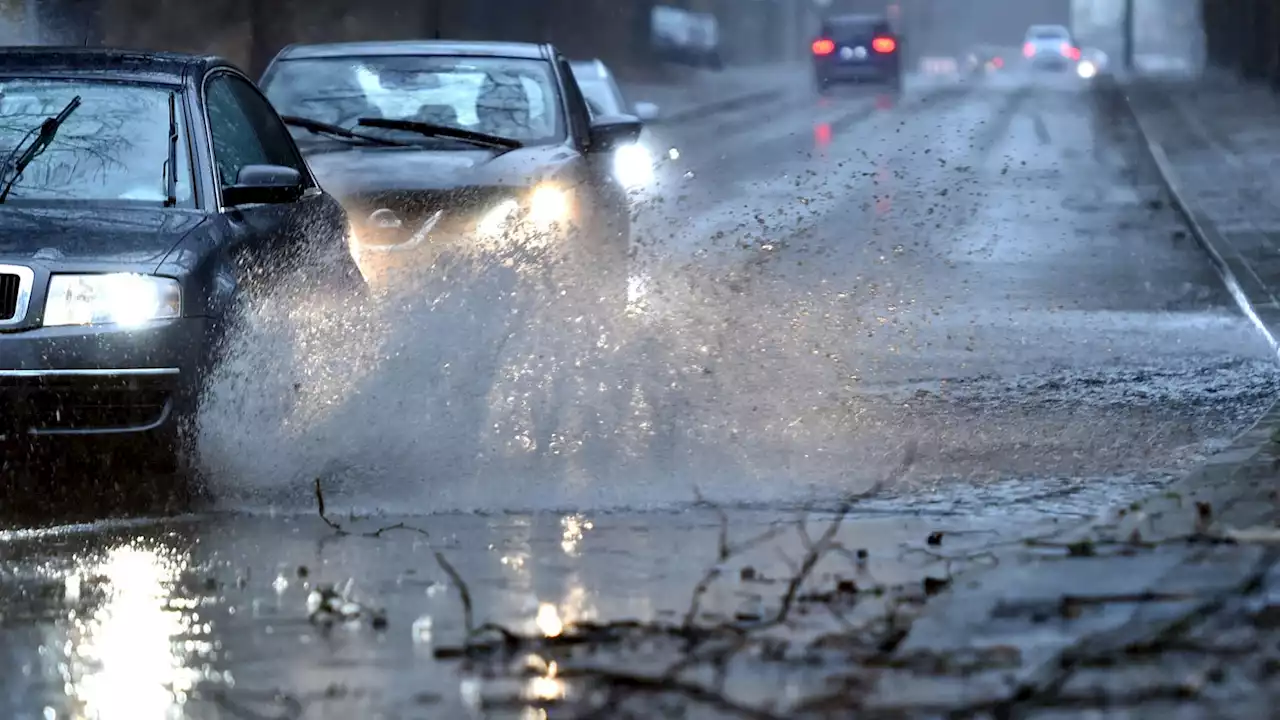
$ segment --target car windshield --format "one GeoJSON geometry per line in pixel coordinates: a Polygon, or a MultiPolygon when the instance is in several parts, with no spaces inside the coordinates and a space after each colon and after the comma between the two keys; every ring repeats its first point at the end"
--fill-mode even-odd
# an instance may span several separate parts
{"type": "MultiPolygon", "coordinates": [[[[298,59],[280,61],[264,81],[264,91],[282,115],[300,116],[349,128],[356,126],[358,118],[371,117],[424,122],[514,139],[528,145],[556,142],[565,136],[554,78],[548,63],[538,60],[484,57],[436,56],[372,56],[298,59]]],[[[362,128],[362,132],[391,134],[400,139],[407,135],[406,131],[362,128]]],[[[308,139],[308,131],[292,128],[295,138],[308,139]]]]}
{"type": "Polygon", "coordinates": [[[890,34],[891,29],[885,21],[865,18],[852,18],[850,19],[833,19],[826,22],[823,28],[823,35],[841,38],[859,38],[879,35],[890,34]]]}
{"type": "MultiPolygon", "coordinates": [[[[39,127],[44,119],[58,114],[77,95],[82,104],[67,117],[49,146],[29,164],[11,189],[6,202],[41,201],[164,202],[167,196],[165,174],[169,151],[169,87],[101,81],[0,78],[0,145],[5,157],[3,175],[8,181],[13,163],[36,136],[27,134],[39,127]]],[[[178,206],[192,203],[192,181],[186,148],[184,123],[179,122],[176,188],[178,206]]]]}
{"type": "Polygon", "coordinates": [[[605,80],[597,79],[578,80],[581,90],[593,115],[617,115],[625,112],[624,103],[618,92],[612,84],[605,80]]]}

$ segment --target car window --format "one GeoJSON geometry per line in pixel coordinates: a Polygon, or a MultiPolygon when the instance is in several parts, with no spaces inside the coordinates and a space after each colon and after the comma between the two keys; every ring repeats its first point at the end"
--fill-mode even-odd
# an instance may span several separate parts
{"type": "Polygon", "coordinates": [[[622,101],[612,84],[607,81],[591,79],[585,81],[579,80],[578,85],[585,98],[587,103],[593,114],[598,115],[615,115],[627,112],[622,101]]]}
{"type": "MultiPolygon", "coordinates": [[[[557,88],[550,64],[543,60],[512,58],[456,56],[372,56],[354,57],[288,59],[277,62],[262,81],[268,98],[281,114],[300,116],[345,127],[355,127],[360,117],[375,117],[425,122],[511,138],[530,145],[561,141],[565,131],[557,88]]],[[[422,137],[405,131],[362,128],[362,132],[389,134],[403,141],[422,137]]],[[[293,128],[294,136],[302,142],[315,142],[311,134],[293,128]]],[[[456,141],[439,140],[443,143],[457,145],[456,141]]]]}
{"type": "MultiPolygon", "coordinates": [[[[40,201],[164,202],[167,195],[164,174],[169,152],[169,99],[174,89],[156,85],[100,81],[9,78],[0,81],[0,155],[12,163],[35,137],[27,135],[45,119],[58,114],[75,96],[82,102],[67,118],[48,147],[29,164],[10,192],[7,202],[40,201]]],[[[178,97],[177,112],[179,137],[177,151],[176,195],[179,206],[193,206],[193,183],[183,102],[178,97]]],[[[3,168],[7,180],[12,168],[3,168]]]]}
{"type": "Polygon", "coordinates": [[[1043,28],[1033,28],[1029,34],[1032,39],[1043,40],[1064,40],[1068,38],[1069,34],[1066,29],[1054,27],[1047,27],[1043,28]]]}
{"type": "Polygon", "coordinates": [[[247,165],[262,164],[280,165],[297,169],[306,178],[307,172],[286,128],[280,121],[267,101],[261,97],[247,81],[229,73],[219,73],[210,78],[206,86],[206,103],[215,159],[220,181],[224,186],[235,184],[240,170],[247,165]]]}
{"type": "Polygon", "coordinates": [[[888,23],[882,20],[857,18],[858,19],[832,19],[825,22],[822,27],[822,36],[838,39],[864,39],[879,35],[886,35],[891,34],[891,28],[888,23]]]}

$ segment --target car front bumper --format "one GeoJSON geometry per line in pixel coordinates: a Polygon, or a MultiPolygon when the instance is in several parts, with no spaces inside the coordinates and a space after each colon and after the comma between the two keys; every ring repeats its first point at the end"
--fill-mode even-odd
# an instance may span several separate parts
{"type": "Polygon", "coordinates": [[[50,327],[0,334],[0,439],[9,441],[60,436],[131,436],[172,433],[179,422],[194,413],[202,367],[209,341],[209,322],[204,318],[185,318],[126,329],[114,326],[50,327]]]}

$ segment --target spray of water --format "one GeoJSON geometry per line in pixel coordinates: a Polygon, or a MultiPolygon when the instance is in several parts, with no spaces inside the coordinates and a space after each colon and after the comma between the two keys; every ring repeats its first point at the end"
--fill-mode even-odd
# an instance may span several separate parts
{"type": "Polygon", "coordinates": [[[751,262],[676,261],[661,251],[635,261],[626,282],[586,282],[596,271],[545,253],[480,251],[436,259],[429,267],[398,276],[388,291],[359,306],[336,307],[313,294],[260,302],[243,318],[226,361],[210,385],[199,422],[200,456],[222,502],[239,507],[306,505],[314,478],[363,509],[446,510],[656,506],[687,501],[693,484],[752,500],[783,498],[869,462],[848,436],[849,409],[827,399],[841,372],[839,358],[817,356],[803,336],[813,330],[814,300],[775,286],[763,289],[751,262]]]}

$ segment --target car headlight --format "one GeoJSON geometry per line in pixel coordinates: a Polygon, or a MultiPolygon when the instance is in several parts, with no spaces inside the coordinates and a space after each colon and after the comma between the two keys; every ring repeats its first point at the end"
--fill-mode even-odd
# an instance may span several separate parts
{"type": "Polygon", "coordinates": [[[494,207],[484,214],[477,224],[477,231],[482,238],[494,240],[503,238],[509,231],[518,218],[519,206],[515,200],[505,200],[494,207]]]}
{"type": "Polygon", "coordinates": [[[544,228],[554,223],[565,223],[570,219],[572,211],[571,202],[571,196],[569,191],[547,184],[536,186],[529,198],[529,218],[538,228],[544,228]]]}
{"type": "Polygon", "coordinates": [[[646,186],[652,182],[654,174],[654,160],[646,148],[637,144],[630,144],[617,148],[614,155],[614,167],[615,177],[624,188],[632,189],[646,186]]]}
{"type": "Polygon", "coordinates": [[[76,275],[58,274],[51,276],[43,320],[44,326],[58,326],[104,324],[117,324],[127,326],[138,326],[150,321],[177,318],[181,316],[181,293],[179,283],[171,278],[125,273],[76,275]]]}

